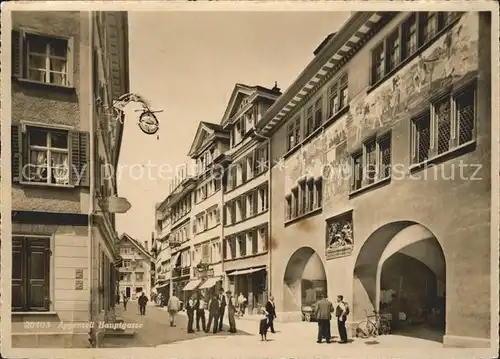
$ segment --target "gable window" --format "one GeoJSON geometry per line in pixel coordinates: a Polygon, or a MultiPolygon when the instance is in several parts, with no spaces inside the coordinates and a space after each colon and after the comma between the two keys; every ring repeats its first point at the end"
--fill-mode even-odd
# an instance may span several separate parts
{"type": "Polygon", "coordinates": [[[412,119],[412,138],[411,150],[412,164],[416,164],[424,162],[437,156],[448,152],[460,146],[467,145],[475,140],[476,114],[476,89],[475,85],[469,85],[455,93],[446,95],[432,104],[426,111],[412,119]]]}
{"type": "Polygon", "coordinates": [[[313,111],[314,107],[312,105],[307,108],[306,107],[305,116],[305,122],[306,128],[305,127],[306,135],[305,133],[306,138],[309,134],[311,134],[313,130],[314,122],[313,111]]]}
{"type": "Polygon", "coordinates": [[[392,160],[391,151],[391,134],[387,133],[379,137],[370,139],[364,143],[362,149],[351,156],[352,170],[353,175],[351,181],[351,187],[352,191],[358,190],[364,187],[390,177],[391,173],[392,160]]]}
{"type": "Polygon", "coordinates": [[[322,207],[322,178],[320,177],[315,179],[314,178],[304,179],[298,182],[298,186],[292,189],[291,193],[285,196],[286,203],[285,212],[286,220],[292,220],[308,214],[322,207]]]}
{"type": "Polygon", "coordinates": [[[293,209],[292,211],[293,206],[292,199],[292,194],[290,194],[285,197],[286,202],[285,215],[285,219],[288,220],[292,219],[293,215],[293,209]]]}
{"type": "Polygon", "coordinates": [[[51,302],[50,295],[50,257],[51,253],[50,246],[50,237],[23,236],[13,235],[12,240],[12,311],[49,311],[51,302]]]}
{"type": "Polygon", "coordinates": [[[348,77],[347,72],[337,81],[330,86],[328,92],[328,117],[330,118],[341,110],[348,105],[348,77]]]}
{"type": "Polygon", "coordinates": [[[399,27],[388,37],[387,42],[387,62],[386,67],[388,72],[392,71],[400,62],[401,49],[400,44],[400,40],[399,27]]]}
{"type": "Polygon", "coordinates": [[[403,58],[406,58],[414,54],[417,50],[418,46],[417,25],[417,21],[416,14],[412,14],[403,24],[402,28],[403,32],[403,58]]]}
{"type": "Polygon", "coordinates": [[[427,12],[420,15],[420,33],[421,43],[425,43],[431,40],[436,34],[438,30],[438,12],[427,12]]]}
{"type": "Polygon", "coordinates": [[[372,83],[376,83],[381,80],[384,76],[384,44],[382,43],[372,51],[372,83]]]}
{"type": "Polygon", "coordinates": [[[12,173],[14,182],[66,186],[64,185],[89,186],[88,168],[89,164],[89,134],[85,132],[72,131],[25,125],[12,125],[12,173]]]}
{"type": "Polygon", "coordinates": [[[291,150],[293,148],[300,143],[301,139],[300,133],[301,127],[301,119],[299,115],[297,118],[291,120],[287,127],[287,151],[291,150]]]}
{"type": "Polygon", "coordinates": [[[454,12],[413,12],[403,21],[379,44],[372,50],[371,59],[371,84],[373,85],[381,81],[384,77],[388,76],[404,61],[411,59],[422,46],[436,40],[445,28],[453,23],[458,18],[460,13],[454,12]]]}
{"type": "Polygon", "coordinates": [[[12,70],[15,77],[32,81],[67,87],[72,86],[72,65],[73,61],[72,44],[72,39],[62,38],[56,36],[40,35],[18,30],[12,30],[12,70]]]}
{"type": "Polygon", "coordinates": [[[313,130],[314,130],[320,127],[323,121],[323,98],[321,97],[316,100],[314,107],[314,126],[313,130]]]}

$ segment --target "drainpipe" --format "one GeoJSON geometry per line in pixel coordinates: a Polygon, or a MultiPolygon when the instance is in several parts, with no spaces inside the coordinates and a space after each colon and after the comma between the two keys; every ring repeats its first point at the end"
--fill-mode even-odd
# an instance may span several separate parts
{"type": "Polygon", "coordinates": [[[272,264],[272,245],[271,241],[272,235],[272,226],[271,222],[272,216],[272,204],[271,187],[272,169],[271,162],[272,158],[271,147],[271,138],[263,135],[256,131],[255,130],[255,135],[263,139],[267,142],[268,146],[268,154],[269,164],[268,169],[269,173],[268,182],[268,192],[267,194],[269,219],[268,222],[268,253],[267,286],[267,290],[268,294],[266,299],[268,299],[272,292],[271,268],[272,264]]]}
{"type": "Polygon", "coordinates": [[[221,205],[220,210],[221,212],[219,218],[220,218],[221,232],[220,251],[221,257],[221,261],[222,283],[223,281],[222,287],[226,292],[229,287],[229,282],[225,270],[224,259],[225,261],[223,248],[224,246],[224,229],[225,223],[224,225],[224,220],[226,213],[225,213],[224,190],[223,182],[222,180],[224,176],[224,171],[221,178],[221,188],[220,186],[221,194],[221,205]]]}
{"type": "MultiPolygon", "coordinates": [[[[94,85],[94,77],[90,76],[89,84],[90,106],[89,127],[90,131],[89,142],[90,151],[89,176],[89,192],[90,194],[89,199],[88,218],[89,216],[88,227],[88,237],[89,247],[88,251],[89,259],[88,281],[89,285],[89,293],[90,301],[89,306],[90,322],[94,324],[95,320],[93,313],[93,249],[94,245],[92,229],[93,227],[93,218],[95,203],[95,160],[94,156],[95,152],[94,148],[95,146],[94,139],[97,129],[94,116],[95,115],[94,106],[94,95],[93,91],[94,85]]],[[[89,59],[88,64],[93,64],[92,57],[93,57],[94,39],[94,31],[93,22],[94,12],[90,12],[88,21],[89,25],[89,59]]],[[[94,327],[89,332],[89,342],[92,348],[97,345],[94,327]]]]}

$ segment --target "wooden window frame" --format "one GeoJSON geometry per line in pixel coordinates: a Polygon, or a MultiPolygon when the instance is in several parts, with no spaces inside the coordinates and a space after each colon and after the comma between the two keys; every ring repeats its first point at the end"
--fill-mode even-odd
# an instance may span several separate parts
{"type": "Polygon", "coordinates": [[[373,86],[381,82],[396,71],[402,63],[404,63],[415,56],[421,49],[425,45],[433,41],[438,37],[442,35],[443,30],[453,23],[460,14],[457,12],[435,12],[436,18],[436,30],[432,36],[426,38],[424,32],[426,21],[429,12],[411,12],[396,26],[393,31],[372,48],[370,59],[370,84],[373,86]],[[391,36],[397,31],[399,35],[399,60],[394,66],[390,66],[390,61],[388,41],[391,36]],[[406,31],[408,27],[408,23],[413,17],[415,20],[415,36],[416,40],[415,51],[409,55],[407,52],[407,46],[406,31]],[[378,77],[375,55],[379,49],[383,57],[382,65],[383,69],[382,74],[378,77]]]}
{"type": "Polygon", "coordinates": [[[285,220],[286,222],[295,220],[308,215],[322,208],[322,186],[323,180],[321,176],[317,178],[305,178],[300,180],[297,184],[285,197],[285,220]]]}
{"type": "Polygon", "coordinates": [[[374,185],[391,177],[392,173],[391,167],[393,162],[392,159],[392,134],[390,131],[378,136],[372,136],[364,141],[361,149],[356,151],[351,154],[351,193],[356,192],[370,186],[374,185]],[[385,141],[389,141],[390,156],[391,156],[388,176],[380,176],[383,172],[381,148],[380,144],[385,141]],[[367,146],[370,144],[374,144],[374,156],[375,160],[373,177],[369,177],[367,169],[368,164],[367,159],[367,146]],[[355,167],[356,159],[361,158],[361,183],[358,188],[357,184],[359,181],[358,174],[355,167]]]}
{"type": "Polygon", "coordinates": [[[477,85],[475,80],[452,92],[450,92],[432,101],[428,108],[412,118],[411,125],[411,166],[418,166],[455,151],[460,148],[476,141],[477,137],[477,85]],[[438,150],[438,126],[435,108],[436,103],[445,100],[450,100],[450,134],[448,150],[441,153],[438,150]],[[458,110],[461,96],[468,94],[473,96],[472,102],[473,110],[473,127],[470,135],[471,139],[460,144],[460,120],[458,110]],[[430,142],[427,159],[421,160],[417,159],[418,151],[418,134],[417,125],[420,120],[428,115],[429,118],[429,126],[430,130],[429,137],[430,142]]]}
{"type": "MultiPolygon", "coordinates": [[[[74,38],[55,35],[22,28],[16,28],[11,31],[12,43],[12,76],[18,80],[42,84],[50,86],[65,88],[74,88],[75,57],[74,38]],[[66,55],[66,80],[64,84],[59,84],[51,82],[35,80],[30,79],[28,72],[29,70],[29,37],[36,37],[45,38],[48,43],[51,40],[58,40],[65,41],[67,46],[66,55]]],[[[48,52],[47,43],[46,46],[48,52]]]]}
{"type": "Polygon", "coordinates": [[[301,140],[301,117],[299,116],[295,116],[297,117],[292,118],[290,122],[287,125],[287,145],[286,150],[289,151],[291,150],[300,144],[301,140]]]}
{"type": "MultiPolygon", "coordinates": [[[[12,182],[24,185],[65,188],[66,187],[90,187],[90,136],[89,132],[81,131],[77,131],[70,127],[44,124],[34,122],[22,121],[22,123],[11,125],[12,175],[12,182]],[[29,166],[29,157],[30,153],[29,134],[31,130],[40,130],[49,132],[66,132],[68,139],[68,152],[69,184],[62,184],[30,181],[29,177],[26,176],[26,166],[29,166]]],[[[105,174],[99,171],[100,175],[105,174]]]]}

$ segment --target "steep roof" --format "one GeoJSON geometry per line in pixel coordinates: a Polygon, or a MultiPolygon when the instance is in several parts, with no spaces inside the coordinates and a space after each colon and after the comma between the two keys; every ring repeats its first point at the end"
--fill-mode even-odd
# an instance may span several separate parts
{"type": "Polygon", "coordinates": [[[129,235],[125,233],[123,233],[120,237],[119,243],[120,242],[124,241],[122,240],[127,240],[130,242],[145,255],[151,260],[153,260],[153,258],[151,255],[137,240],[133,238],[129,235]]]}

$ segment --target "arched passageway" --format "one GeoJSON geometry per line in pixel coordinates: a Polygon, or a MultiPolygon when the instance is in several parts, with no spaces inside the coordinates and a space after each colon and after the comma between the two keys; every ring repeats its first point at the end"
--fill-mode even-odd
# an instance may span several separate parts
{"type": "Polygon", "coordinates": [[[303,307],[314,304],[320,297],[323,292],[327,290],[327,281],[324,266],[320,257],[311,247],[302,247],[295,252],[291,257],[286,268],[283,283],[283,308],[285,312],[301,312],[303,307]]]}
{"type": "Polygon", "coordinates": [[[445,258],[440,244],[432,232],[422,225],[412,222],[395,222],[384,226],[375,231],[367,240],[361,249],[357,259],[354,271],[354,303],[353,318],[356,322],[365,318],[365,310],[377,310],[391,321],[392,333],[423,338],[430,340],[442,341],[445,330],[445,296],[446,274],[445,258]]]}

